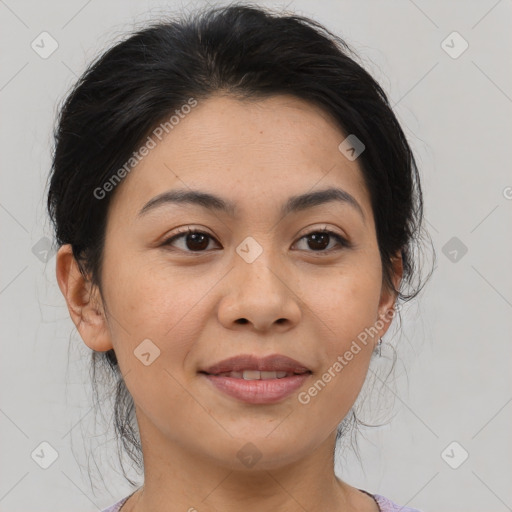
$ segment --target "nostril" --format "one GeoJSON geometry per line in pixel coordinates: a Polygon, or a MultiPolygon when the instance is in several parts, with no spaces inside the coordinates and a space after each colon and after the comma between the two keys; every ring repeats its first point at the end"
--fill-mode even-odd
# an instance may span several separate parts
{"type": "Polygon", "coordinates": [[[240,318],[242,319],[238,319],[236,322],[241,324],[245,324],[248,323],[248,320],[244,318],[240,318]]]}

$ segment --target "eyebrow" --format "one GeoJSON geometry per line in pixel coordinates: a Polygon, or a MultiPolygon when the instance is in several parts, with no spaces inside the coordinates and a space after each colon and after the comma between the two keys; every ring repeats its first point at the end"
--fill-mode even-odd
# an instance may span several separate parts
{"type": "MultiPolygon", "coordinates": [[[[177,189],[164,192],[148,201],[138,213],[139,217],[143,216],[151,210],[169,203],[198,205],[206,209],[226,213],[232,217],[236,216],[237,208],[235,203],[210,193],[194,190],[177,189]]],[[[290,213],[293,213],[331,202],[340,202],[348,205],[355,209],[361,216],[365,223],[365,216],[361,206],[353,196],[344,190],[335,187],[331,187],[326,189],[318,191],[310,192],[300,195],[290,197],[283,206],[281,210],[281,215],[285,216],[290,213]]]]}

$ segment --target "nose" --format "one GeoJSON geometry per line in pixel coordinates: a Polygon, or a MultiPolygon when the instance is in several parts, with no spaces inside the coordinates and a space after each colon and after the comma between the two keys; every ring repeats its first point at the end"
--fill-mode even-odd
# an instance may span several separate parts
{"type": "Polygon", "coordinates": [[[299,323],[301,316],[301,310],[297,293],[294,289],[294,282],[290,274],[265,255],[265,250],[254,262],[248,263],[241,258],[235,258],[235,268],[228,274],[227,293],[222,297],[218,312],[219,320],[227,329],[250,329],[257,332],[261,332],[276,329],[281,333],[291,329],[299,323]]]}

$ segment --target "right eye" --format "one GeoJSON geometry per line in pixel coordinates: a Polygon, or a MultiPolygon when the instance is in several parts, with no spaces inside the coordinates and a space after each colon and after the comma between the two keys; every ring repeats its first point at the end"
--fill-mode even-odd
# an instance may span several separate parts
{"type": "Polygon", "coordinates": [[[186,228],[166,239],[162,244],[162,246],[172,246],[177,240],[184,239],[184,244],[179,249],[185,252],[205,252],[205,250],[208,246],[210,240],[215,240],[212,236],[207,233],[189,228],[186,228]]]}

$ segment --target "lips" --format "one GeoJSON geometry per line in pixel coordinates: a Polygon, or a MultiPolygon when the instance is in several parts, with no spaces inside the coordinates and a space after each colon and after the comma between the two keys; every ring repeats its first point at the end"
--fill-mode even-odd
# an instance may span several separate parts
{"type": "Polygon", "coordinates": [[[290,376],[311,373],[311,370],[299,362],[289,357],[282,355],[270,355],[263,358],[259,358],[253,355],[247,354],[232,357],[219,362],[207,368],[200,370],[200,373],[205,373],[210,375],[223,376],[248,380],[261,380],[286,378],[290,376]]]}
{"type": "Polygon", "coordinates": [[[301,363],[289,357],[277,354],[261,358],[251,355],[242,355],[229,358],[199,371],[203,378],[215,389],[230,397],[243,402],[256,405],[275,404],[283,400],[299,389],[310,377],[312,371],[301,363]]]}

